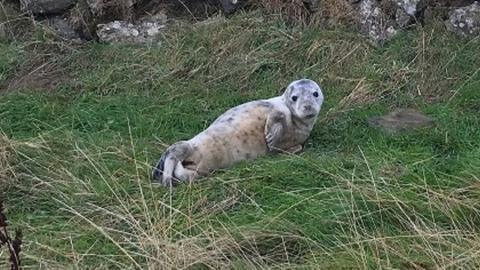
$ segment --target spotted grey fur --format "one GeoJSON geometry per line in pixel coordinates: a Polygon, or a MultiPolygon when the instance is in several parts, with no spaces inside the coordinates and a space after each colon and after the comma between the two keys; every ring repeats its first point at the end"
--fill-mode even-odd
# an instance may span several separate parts
{"type": "Polygon", "coordinates": [[[190,182],[208,174],[217,169],[225,168],[239,161],[254,159],[265,154],[279,152],[297,153],[301,151],[305,142],[309,136],[322,105],[324,97],[321,89],[316,82],[308,79],[302,79],[291,82],[282,95],[268,99],[248,102],[230,109],[220,116],[206,129],[188,141],[180,141],[168,147],[153,170],[153,180],[169,187],[176,182],[190,182]]]}

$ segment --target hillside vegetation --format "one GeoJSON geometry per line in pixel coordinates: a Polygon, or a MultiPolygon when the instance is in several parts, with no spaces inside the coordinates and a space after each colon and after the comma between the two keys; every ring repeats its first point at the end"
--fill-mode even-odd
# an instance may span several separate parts
{"type": "Polygon", "coordinates": [[[324,29],[286,25],[281,19],[254,12],[240,12],[228,19],[217,17],[193,24],[180,24],[168,30],[161,47],[148,47],[89,43],[76,45],[59,42],[41,31],[30,41],[13,41],[0,43],[0,178],[10,227],[23,230],[22,265],[27,269],[306,269],[478,269],[480,265],[480,173],[480,38],[461,39],[446,31],[441,22],[400,33],[382,47],[374,47],[358,34],[346,29],[324,29]],[[238,164],[191,185],[180,185],[171,191],[152,184],[150,178],[151,167],[168,144],[191,137],[206,127],[226,109],[250,100],[276,96],[290,81],[304,77],[317,80],[324,89],[325,104],[304,152],[299,155],[276,155],[238,164]],[[435,119],[436,127],[398,134],[390,134],[368,127],[366,119],[401,107],[415,108],[435,119]]]}

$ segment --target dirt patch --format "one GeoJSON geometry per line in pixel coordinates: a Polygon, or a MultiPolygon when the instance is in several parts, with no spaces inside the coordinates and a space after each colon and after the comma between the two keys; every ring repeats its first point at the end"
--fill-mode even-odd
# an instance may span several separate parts
{"type": "Polygon", "coordinates": [[[54,91],[61,85],[71,79],[69,74],[64,70],[47,63],[31,68],[21,72],[17,73],[15,77],[10,80],[7,84],[6,91],[21,89],[54,91]]]}
{"type": "Polygon", "coordinates": [[[10,75],[2,82],[0,82],[0,92],[6,92],[20,90],[34,90],[55,91],[61,86],[72,80],[71,70],[66,66],[65,60],[59,61],[63,55],[71,53],[69,49],[66,50],[57,45],[47,44],[43,45],[33,45],[34,47],[26,46],[27,54],[24,61],[20,61],[13,69],[10,75]]]}

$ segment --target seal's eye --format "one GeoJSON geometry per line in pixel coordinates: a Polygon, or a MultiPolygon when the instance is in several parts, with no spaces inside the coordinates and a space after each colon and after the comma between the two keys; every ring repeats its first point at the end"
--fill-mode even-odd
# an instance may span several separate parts
{"type": "Polygon", "coordinates": [[[319,93],[318,92],[314,92],[313,95],[315,97],[319,97],[319,93]]]}
{"type": "Polygon", "coordinates": [[[292,100],[295,101],[296,101],[298,97],[296,96],[292,96],[292,100]]]}

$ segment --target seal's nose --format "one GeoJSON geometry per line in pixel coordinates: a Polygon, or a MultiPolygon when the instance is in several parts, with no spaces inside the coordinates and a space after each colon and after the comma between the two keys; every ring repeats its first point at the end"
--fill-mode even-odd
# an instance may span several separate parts
{"type": "Polygon", "coordinates": [[[312,110],[312,106],[310,105],[305,105],[304,108],[304,110],[308,111],[312,110]]]}

